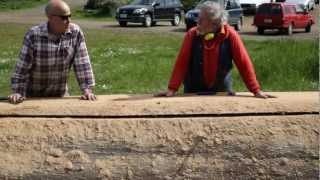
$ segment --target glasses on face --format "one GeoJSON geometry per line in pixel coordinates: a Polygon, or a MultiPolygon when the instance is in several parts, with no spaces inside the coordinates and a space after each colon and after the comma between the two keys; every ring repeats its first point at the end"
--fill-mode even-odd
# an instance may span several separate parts
{"type": "Polygon", "coordinates": [[[215,27],[220,25],[220,22],[218,20],[214,21],[211,20],[205,17],[203,17],[199,16],[198,19],[198,25],[203,24],[201,23],[209,24],[215,27]]]}
{"type": "Polygon", "coordinates": [[[69,15],[53,15],[59,17],[64,21],[65,20],[69,20],[67,19],[71,18],[71,14],[69,15]]]}

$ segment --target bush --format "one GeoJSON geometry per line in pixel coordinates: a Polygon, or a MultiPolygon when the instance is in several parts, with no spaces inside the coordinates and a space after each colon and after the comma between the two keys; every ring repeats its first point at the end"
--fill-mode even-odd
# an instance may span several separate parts
{"type": "Polygon", "coordinates": [[[182,3],[184,7],[185,11],[187,11],[191,9],[196,6],[196,4],[201,0],[182,0],[182,3]]]}
{"type": "Polygon", "coordinates": [[[31,8],[47,2],[47,0],[0,0],[0,11],[7,10],[15,10],[20,9],[31,8]]]}
{"type": "Polygon", "coordinates": [[[99,14],[102,14],[110,16],[115,14],[115,10],[120,6],[125,5],[123,4],[128,4],[130,0],[88,0],[84,8],[87,9],[85,10],[92,9],[99,10],[99,14]]]}

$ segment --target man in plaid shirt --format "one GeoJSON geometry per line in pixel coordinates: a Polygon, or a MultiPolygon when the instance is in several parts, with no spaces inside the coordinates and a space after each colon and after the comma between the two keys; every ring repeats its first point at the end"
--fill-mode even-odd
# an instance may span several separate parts
{"type": "Polygon", "coordinates": [[[27,97],[62,97],[68,94],[67,82],[69,70],[73,66],[77,79],[79,85],[83,93],[81,99],[88,100],[95,100],[96,98],[92,91],[95,84],[93,72],[87,50],[83,33],[79,27],[75,24],[70,23],[71,12],[69,6],[61,0],[51,0],[46,7],[46,14],[48,18],[48,22],[31,28],[26,34],[24,40],[18,61],[17,60],[15,71],[11,79],[11,83],[13,94],[9,96],[9,101],[12,103],[17,103],[21,102],[27,97]]]}

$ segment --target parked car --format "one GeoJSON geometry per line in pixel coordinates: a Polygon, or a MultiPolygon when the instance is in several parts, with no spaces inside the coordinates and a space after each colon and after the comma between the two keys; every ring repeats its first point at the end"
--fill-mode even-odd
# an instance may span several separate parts
{"type": "MultiPolygon", "coordinates": [[[[237,31],[240,31],[243,23],[243,14],[242,9],[238,0],[211,0],[219,3],[227,10],[228,14],[228,23],[233,26],[234,26],[237,31]]],[[[188,30],[193,27],[196,26],[200,10],[198,7],[207,0],[202,0],[197,4],[196,8],[190,10],[186,13],[185,18],[186,30],[188,30]]]]}
{"type": "Polygon", "coordinates": [[[260,5],[254,18],[253,26],[254,24],[257,28],[257,32],[262,35],[266,29],[278,29],[283,31],[287,34],[291,36],[293,29],[304,28],[306,32],[311,32],[311,27],[314,23],[314,20],[311,14],[297,6],[297,5],[285,3],[265,3],[260,5]]]}
{"type": "Polygon", "coordinates": [[[313,0],[285,0],[285,2],[295,4],[302,6],[302,8],[308,10],[308,11],[313,10],[315,5],[315,1],[313,0]]]}
{"type": "Polygon", "coordinates": [[[116,12],[116,18],[119,23],[121,27],[127,26],[127,22],[138,23],[142,23],[144,26],[149,27],[156,24],[156,22],[161,21],[170,21],[173,26],[176,26],[180,24],[182,12],[183,12],[183,6],[180,0],[134,0],[131,4],[124,6],[118,8],[116,12]]]}

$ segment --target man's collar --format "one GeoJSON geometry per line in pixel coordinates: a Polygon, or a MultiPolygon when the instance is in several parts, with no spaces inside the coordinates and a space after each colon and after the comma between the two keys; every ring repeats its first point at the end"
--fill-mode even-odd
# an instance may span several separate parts
{"type": "Polygon", "coordinates": [[[44,23],[40,25],[40,35],[43,36],[49,36],[48,25],[48,23],[44,23]]]}

